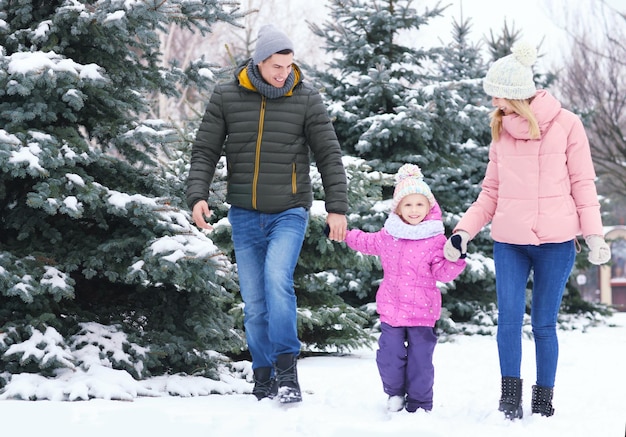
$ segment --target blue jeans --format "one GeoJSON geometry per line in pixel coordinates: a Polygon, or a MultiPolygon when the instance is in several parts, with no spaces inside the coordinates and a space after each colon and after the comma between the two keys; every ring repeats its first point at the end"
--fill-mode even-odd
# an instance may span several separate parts
{"type": "Polygon", "coordinates": [[[558,314],[564,290],[575,261],[575,251],[574,240],[562,243],[535,245],[517,245],[494,242],[494,251],[498,312],[498,321],[497,340],[501,373],[503,377],[520,377],[522,350],[522,328],[526,305],[526,288],[531,270],[533,274],[533,283],[531,309],[531,321],[536,353],[536,369],[537,375],[536,384],[545,387],[554,386],[559,351],[556,327],[558,314]]]}
{"type": "Polygon", "coordinates": [[[302,246],[309,218],[308,211],[304,208],[294,208],[283,212],[270,214],[235,207],[231,207],[228,216],[231,226],[241,294],[244,304],[244,324],[248,346],[252,359],[252,369],[274,366],[277,354],[299,354],[301,345],[297,333],[297,305],[293,282],[293,275],[302,246]]]}

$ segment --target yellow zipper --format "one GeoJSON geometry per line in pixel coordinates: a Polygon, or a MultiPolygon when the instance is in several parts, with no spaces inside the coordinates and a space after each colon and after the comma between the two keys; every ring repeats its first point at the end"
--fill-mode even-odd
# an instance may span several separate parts
{"type": "Polygon", "coordinates": [[[252,188],[252,205],[253,209],[257,209],[257,187],[260,169],[260,163],[261,145],[264,126],[264,115],[266,107],[266,98],[264,95],[262,99],[259,120],[257,138],[255,157],[254,174],[252,188]]]}
{"type": "Polygon", "coordinates": [[[294,194],[295,195],[297,191],[297,186],[296,167],[296,162],[292,163],[292,194],[294,194]]]}

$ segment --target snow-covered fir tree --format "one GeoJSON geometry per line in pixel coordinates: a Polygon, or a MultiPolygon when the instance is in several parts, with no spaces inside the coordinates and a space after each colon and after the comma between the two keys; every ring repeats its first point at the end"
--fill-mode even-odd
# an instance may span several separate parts
{"type": "MultiPolygon", "coordinates": [[[[334,56],[328,70],[316,70],[316,76],[327,94],[340,141],[346,153],[363,159],[376,171],[392,174],[405,162],[419,164],[444,213],[444,221],[449,231],[477,195],[488,157],[489,134],[487,101],[479,81],[487,71],[479,46],[470,42],[470,22],[455,23],[452,30],[454,43],[448,46],[422,49],[413,36],[417,30],[428,29],[429,20],[440,15],[444,9],[438,6],[420,12],[413,8],[413,2],[405,0],[337,0],[330,2],[330,19],[321,26],[311,26],[314,33],[325,38],[327,48],[334,56]]],[[[450,328],[449,313],[457,320],[469,320],[474,313],[492,309],[495,297],[489,253],[479,239],[472,243],[469,267],[455,283],[446,285],[442,291],[449,294],[444,301],[448,311],[443,318],[450,328]]],[[[380,276],[379,270],[367,290],[367,299],[373,300],[380,276]]],[[[391,197],[392,183],[384,188],[383,199],[391,197]]],[[[348,267],[349,275],[356,274],[348,267]]]]}
{"type": "Polygon", "coordinates": [[[168,372],[194,372],[216,377],[214,351],[238,351],[245,345],[228,312],[236,290],[233,265],[225,254],[191,224],[177,175],[159,164],[160,151],[182,140],[177,130],[160,119],[146,119],[148,104],[144,96],[153,91],[175,96],[180,83],[206,87],[219,77],[219,69],[200,59],[184,69],[177,65],[162,65],[158,33],[173,23],[205,34],[216,21],[234,23],[241,16],[236,2],[208,0],[153,2],[109,0],[80,2],[73,0],[27,1],[0,0],[0,388],[9,382],[14,374],[30,371],[52,376],[62,369],[86,370],[95,363],[127,371],[137,378],[168,372]],[[36,344],[33,354],[26,344],[36,344]]]}
{"type": "MultiPolygon", "coordinates": [[[[392,174],[405,162],[418,163],[442,208],[448,236],[461,215],[477,197],[488,159],[488,149],[491,139],[489,124],[491,100],[482,90],[482,80],[492,59],[485,61],[481,44],[471,43],[471,20],[461,18],[452,24],[452,44],[424,49],[413,35],[415,30],[428,31],[429,20],[440,15],[443,10],[438,4],[432,9],[426,9],[420,14],[409,0],[332,0],[330,4],[330,19],[321,26],[311,25],[314,33],[325,39],[326,47],[334,57],[327,70],[315,70],[321,87],[326,91],[340,141],[346,153],[363,159],[375,170],[392,174]]],[[[488,226],[469,244],[468,269],[453,283],[441,287],[444,298],[444,310],[440,326],[453,333],[456,329],[454,321],[468,321],[473,323],[491,325],[496,322],[495,301],[495,279],[492,256],[492,245],[488,226]]],[[[520,37],[504,23],[502,35],[493,36],[488,48],[491,56],[510,51],[510,45],[520,37]]],[[[360,295],[372,302],[381,273],[374,263],[370,283],[361,283],[360,295]]],[[[538,86],[546,86],[554,76],[550,74],[535,74],[538,86]]],[[[347,266],[343,275],[350,277],[357,271],[347,266]]],[[[574,283],[567,287],[577,303],[574,283]]],[[[391,197],[391,185],[387,185],[383,198],[391,197]]],[[[369,215],[361,213],[360,221],[368,221],[369,215]]],[[[569,308],[566,295],[565,309],[569,308]]],[[[378,216],[372,224],[377,226],[378,216]]]]}
{"type": "MultiPolygon", "coordinates": [[[[37,373],[43,380],[84,371],[97,375],[97,367],[142,378],[165,373],[182,372],[218,378],[221,373],[242,370],[222,354],[237,355],[245,350],[241,302],[237,294],[236,270],[228,226],[218,226],[209,237],[192,226],[183,193],[193,131],[148,117],[150,105],[145,96],[176,96],[184,86],[208,91],[216,80],[230,79],[228,70],[199,58],[188,65],[163,64],[159,37],[173,25],[204,34],[218,23],[237,24],[241,15],[237,1],[204,0],[153,2],[112,0],[94,1],[0,1],[0,390],[5,398],[15,392],[3,389],[20,374],[37,373]]],[[[306,68],[307,80],[316,79],[324,90],[345,154],[345,165],[349,180],[350,225],[372,231],[381,228],[396,169],[405,162],[419,163],[444,211],[448,231],[477,194],[487,157],[489,104],[479,85],[485,69],[478,47],[469,43],[469,21],[453,24],[453,45],[419,50],[410,32],[424,27],[444,10],[438,6],[419,15],[407,0],[331,0],[329,22],[313,30],[325,39],[334,61],[323,71],[306,68]]],[[[312,166],[316,202],[295,277],[299,308],[299,334],[309,350],[347,350],[370,341],[368,329],[376,319],[371,303],[381,277],[380,264],[323,237],[322,183],[312,166]]],[[[459,280],[443,289],[447,309],[441,322],[453,332],[455,319],[490,324],[494,286],[487,229],[470,244],[470,266],[459,280]]],[[[224,168],[219,169],[210,195],[217,221],[228,212],[223,197],[224,168]]],[[[85,399],[99,395],[88,383],[68,386],[67,399],[85,399]]],[[[509,50],[495,45],[493,53],[509,50]]]]}
{"type": "MultiPolygon", "coordinates": [[[[58,377],[63,371],[87,371],[95,364],[125,371],[137,378],[180,371],[218,378],[226,354],[236,357],[245,350],[241,307],[228,226],[207,237],[193,226],[183,201],[190,146],[193,139],[193,120],[182,120],[179,126],[148,118],[151,95],[177,96],[180,88],[192,86],[208,92],[216,80],[231,80],[232,66],[224,68],[199,59],[187,66],[163,64],[159,36],[174,25],[205,34],[217,23],[238,24],[237,2],[203,0],[150,4],[142,2],[21,2],[0,1],[0,97],[0,160],[2,182],[0,190],[0,390],[18,373],[29,372],[58,377]]],[[[314,216],[297,273],[301,336],[307,348],[345,350],[370,342],[368,312],[345,303],[331,283],[321,280],[324,251],[331,255],[335,247],[323,237],[323,217],[314,216]]],[[[224,190],[225,171],[219,170],[210,196],[217,220],[225,216],[224,190]]],[[[324,199],[318,175],[316,199],[324,199]]],[[[355,168],[357,180],[365,173],[355,168]]]]}

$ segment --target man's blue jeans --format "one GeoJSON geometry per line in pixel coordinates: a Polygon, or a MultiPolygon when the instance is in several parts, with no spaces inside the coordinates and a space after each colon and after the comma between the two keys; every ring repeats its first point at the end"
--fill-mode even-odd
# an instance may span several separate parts
{"type": "Polygon", "coordinates": [[[520,377],[522,350],[522,327],[526,304],[526,289],[531,269],[533,273],[533,281],[531,311],[531,322],[535,345],[536,356],[537,386],[554,387],[558,356],[558,342],[556,328],[558,314],[564,290],[575,260],[574,240],[562,243],[535,245],[517,245],[494,242],[494,251],[498,312],[498,324],[497,339],[501,373],[503,377],[520,377]]]}
{"type": "Polygon", "coordinates": [[[273,367],[277,355],[284,354],[298,355],[300,351],[300,343],[297,332],[297,305],[293,282],[293,275],[302,246],[309,218],[308,211],[304,208],[294,208],[280,213],[268,214],[231,206],[228,216],[231,226],[241,294],[244,304],[244,324],[249,351],[252,356],[252,368],[273,367]]]}

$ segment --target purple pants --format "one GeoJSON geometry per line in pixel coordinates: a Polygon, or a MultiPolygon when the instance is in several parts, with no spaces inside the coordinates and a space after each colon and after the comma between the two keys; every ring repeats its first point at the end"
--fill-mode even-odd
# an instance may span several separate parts
{"type": "Polygon", "coordinates": [[[437,339],[434,328],[430,327],[393,327],[385,323],[381,323],[381,332],[376,360],[383,385],[384,392],[390,396],[406,396],[406,410],[415,411],[419,408],[430,411],[433,405],[433,391],[434,377],[433,354],[437,339]]]}

